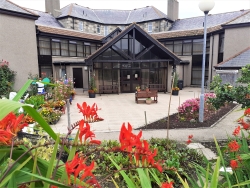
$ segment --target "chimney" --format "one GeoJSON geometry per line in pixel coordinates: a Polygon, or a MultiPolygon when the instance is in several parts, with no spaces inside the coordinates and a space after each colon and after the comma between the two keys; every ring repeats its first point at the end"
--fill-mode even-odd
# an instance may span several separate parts
{"type": "Polygon", "coordinates": [[[179,2],[176,0],[168,0],[167,14],[168,18],[169,18],[174,21],[178,19],[179,17],[179,2]]]}
{"type": "Polygon", "coordinates": [[[45,0],[45,11],[51,14],[55,17],[57,17],[61,14],[60,7],[60,0],[45,0]]]}

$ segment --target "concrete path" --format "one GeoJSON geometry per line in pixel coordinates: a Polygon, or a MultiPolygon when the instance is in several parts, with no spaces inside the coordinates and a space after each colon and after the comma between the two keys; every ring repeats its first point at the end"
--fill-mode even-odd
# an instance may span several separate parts
{"type": "MultiPolygon", "coordinates": [[[[170,94],[159,93],[158,98],[158,103],[148,105],[146,104],[136,104],[134,93],[112,94],[96,95],[96,98],[89,98],[87,92],[82,93],[82,90],[77,90],[77,94],[70,107],[70,120],[71,124],[83,118],[76,105],[77,103],[81,104],[86,101],[89,106],[95,102],[100,109],[98,112],[99,117],[104,118],[104,121],[91,123],[91,127],[94,131],[97,139],[103,140],[118,139],[119,135],[119,131],[123,122],[127,123],[128,122],[135,128],[145,125],[145,112],[148,123],[152,122],[167,116],[170,98],[170,94]]],[[[190,129],[183,129],[169,130],[169,138],[180,141],[186,141],[189,134],[194,134],[194,140],[200,141],[209,140],[213,140],[214,135],[218,139],[225,139],[229,136],[231,136],[233,131],[237,125],[236,120],[238,118],[243,114],[243,111],[234,110],[214,126],[210,128],[190,129]]],[[[179,96],[172,96],[169,113],[172,114],[177,112],[177,107],[186,100],[199,96],[200,92],[200,88],[195,88],[189,87],[179,91],[179,96]]],[[[55,125],[51,125],[51,126],[55,132],[67,133],[67,127],[68,123],[67,114],[67,109],[66,114],[62,116],[59,122],[55,125]]],[[[152,137],[165,138],[167,137],[167,130],[148,130],[143,132],[143,138],[148,139],[152,137]]]]}

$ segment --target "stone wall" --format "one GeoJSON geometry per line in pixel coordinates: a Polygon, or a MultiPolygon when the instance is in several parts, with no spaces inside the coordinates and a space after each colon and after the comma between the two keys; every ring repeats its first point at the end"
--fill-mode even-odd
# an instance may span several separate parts
{"type": "MultiPolygon", "coordinates": [[[[76,30],[81,31],[80,26],[81,21],[83,24],[83,32],[95,34],[99,34],[104,36],[104,26],[106,25],[101,24],[96,23],[85,20],[78,19],[74,18],[64,18],[66,19],[61,19],[59,20],[62,25],[66,28],[68,29],[72,29],[76,30]],[[97,28],[99,24],[100,26],[100,33],[97,33],[97,28]]],[[[153,29],[152,27],[152,33],[167,31],[168,31],[172,24],[171,23],[166,21],[167,20],[157,20],[155,21],[149,21],[152,22],[153,29]]],[[[122,29],[123,29],[129,25],[123,26],[125,25],[107,25],[105,26],[108,26],[108,33],[110,33],[118,27],[119,27],[122,29]]],[[[139,26],[147,32],[148,30],[148,23],[150,22],[145,22],[143,23],[138,23],[139,26]]]]}

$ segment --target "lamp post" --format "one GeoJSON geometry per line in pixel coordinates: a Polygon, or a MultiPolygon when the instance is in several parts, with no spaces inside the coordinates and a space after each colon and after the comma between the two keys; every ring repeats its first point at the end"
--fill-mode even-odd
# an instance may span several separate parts
{"type": "Polygon", "coordinates": [[[207,30],[206,25],[208,12],[214,8],[215,2],[212,0],[202,0],[199,4],[199,6],[200,10],[204,12],[205,15],[204,20],[204,32],[203,47],[203,51],[202,68],[202,75],[201,92],[200,99],[199,116],[199,122],[203,122],[204,112],[204,86],[205,72],[205,68],[206,50],[206,44],[207,30]]]}

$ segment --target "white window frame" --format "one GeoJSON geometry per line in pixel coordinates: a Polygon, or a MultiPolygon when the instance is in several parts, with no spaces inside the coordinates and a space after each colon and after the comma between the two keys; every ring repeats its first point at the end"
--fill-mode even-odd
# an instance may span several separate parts
{"type": "Polygon", "coordinates": [[[84,28],[83,23],[81,20],[79,23],[79,30],[82,31],[83,31],[84,28]]]}
{"type": "Polygon", "coordinates": [[[151,33],[153,29],[153,23],[152,22],[148,22],[148,32],[151,33]]]}
{"type": "Polygon", "coordinates": [[[100,34],[100,25],[97,25],[97,33],[100,34]]]}
{"type": "Polygon", "coordinates": [[[107,36],[109,34],[108,31],[108,26],[104,26],[104,36],[107,36]]]}

